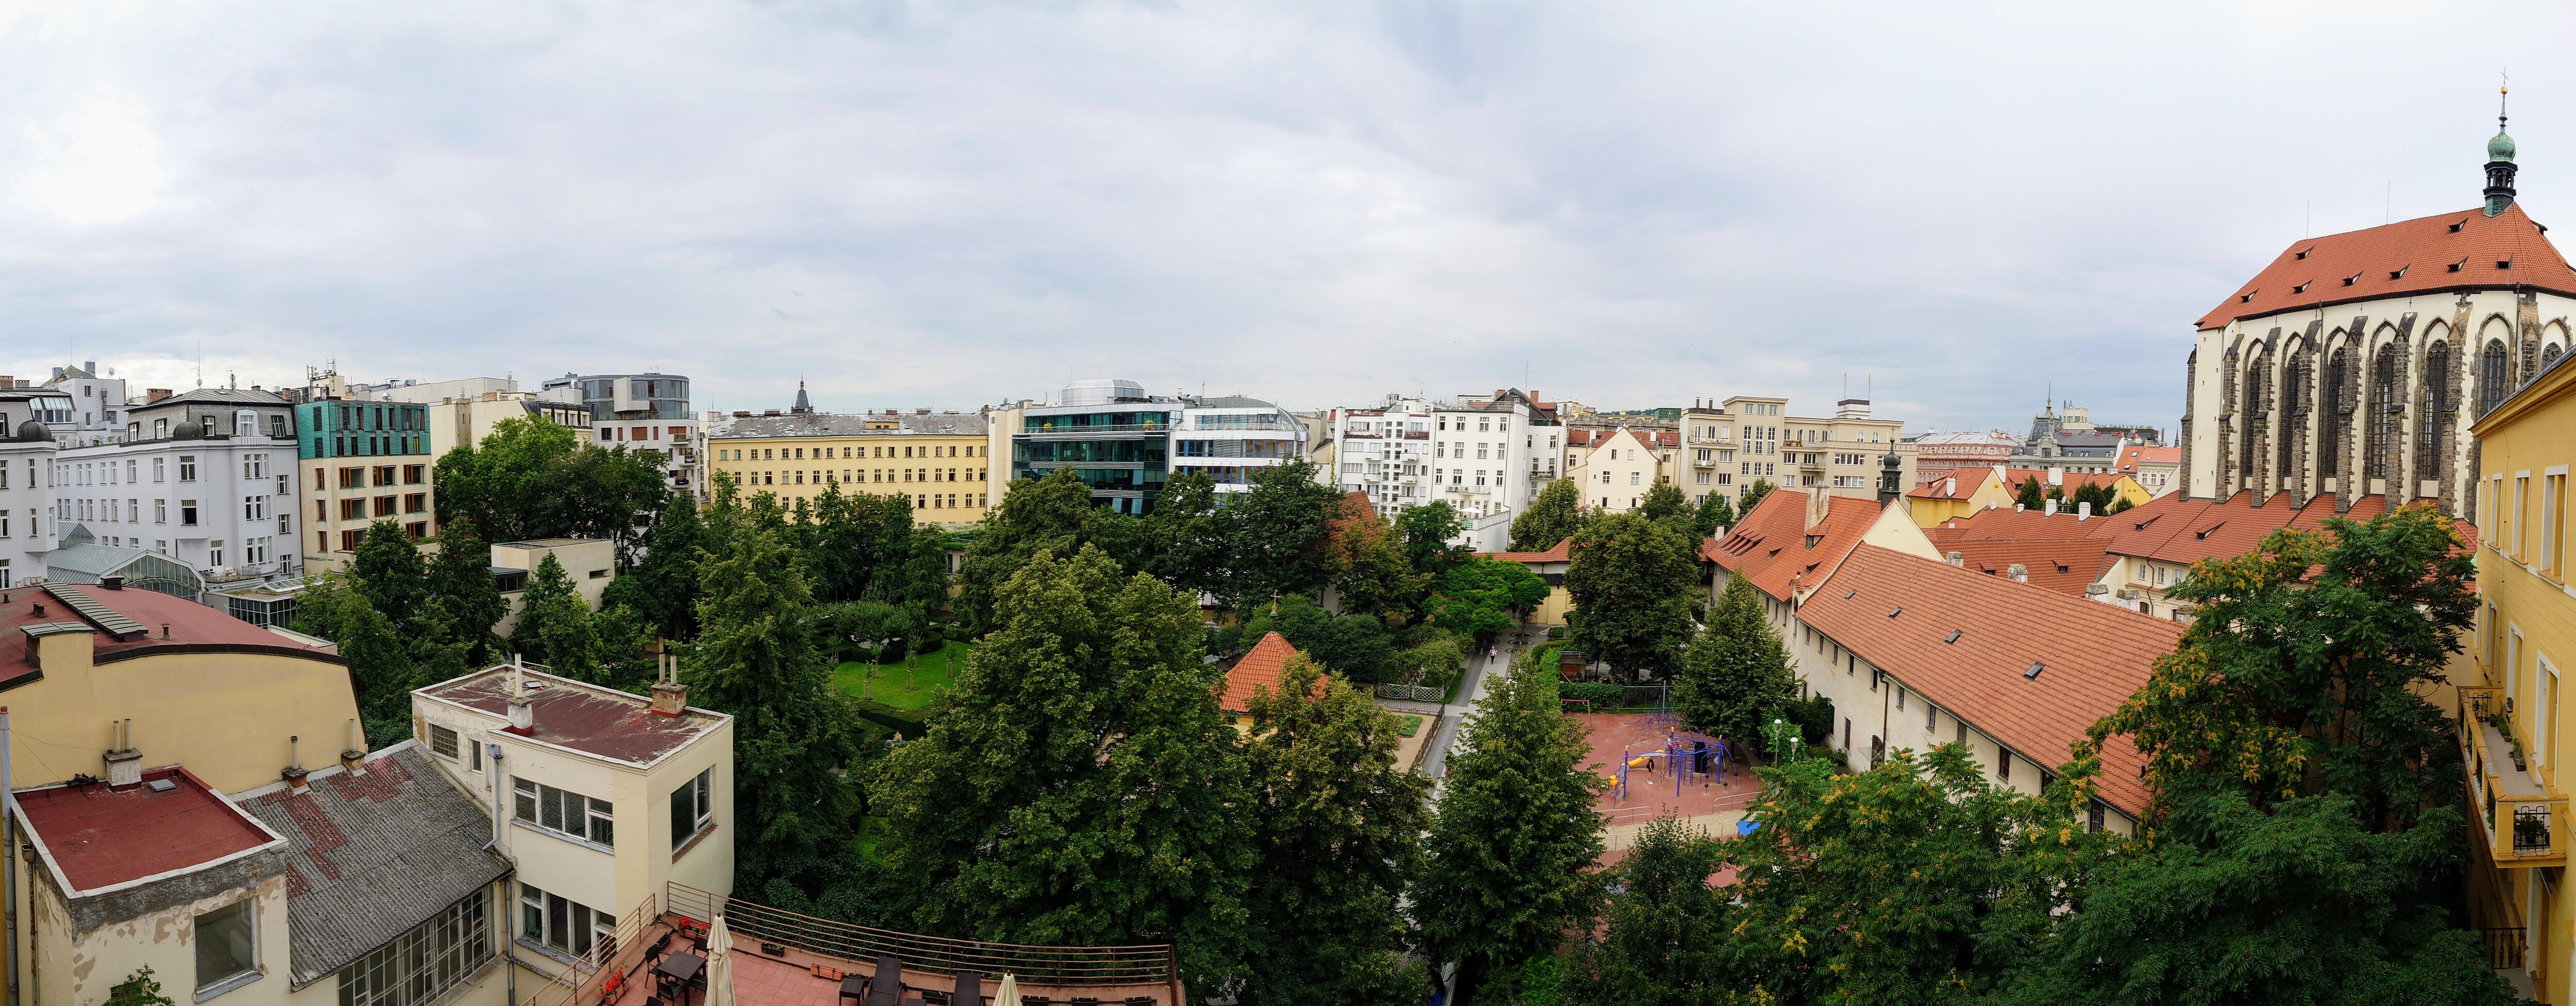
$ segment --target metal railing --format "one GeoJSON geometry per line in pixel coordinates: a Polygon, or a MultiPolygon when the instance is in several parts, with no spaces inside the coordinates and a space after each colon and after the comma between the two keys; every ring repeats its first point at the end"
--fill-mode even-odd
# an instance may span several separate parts
{"type": "Polygon", "coordinates": [[[1087,947],[1035,946],[942,938],[860,926],[788,912],[670,882],[667,910],[704,923],[721,911],[733,933],[857,963],[871,962],[879,955],[892,955],[908,969],[924,971],[977,971],[989,975],[1013,974],[1023,983],[1054,985],[1129,985],[1177,983],[1177,956],[1173,944],[1087,947]]]}
{"type": "Polygon", "coordinates": [[[1446,689],[1426,686],[1388,683],[1379,683],[1375,687],[1377,697],[1381,698],[1420,701],[1441,702],[1446,696],[1446,689]]]}
{"type": "Polygon", "coordinates": [[[562,967],[551,980],[520,1001],[520,1006],[565,1006],[597,991],[610,976],[630,974],[641,962],[649,946],[643,936],[648,928],[657,924],[660,915],[655,895],[648,893],[618,924],[613,937],[596,941],[587,952],[576,957],[577,963],[562,967]]]}

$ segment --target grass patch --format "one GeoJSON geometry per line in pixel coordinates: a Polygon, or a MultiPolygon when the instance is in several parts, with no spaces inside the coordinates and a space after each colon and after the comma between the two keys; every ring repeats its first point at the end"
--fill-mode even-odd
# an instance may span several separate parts
{"type": "Polygon", "coordinates": [[[881,665],[853,661],[840,664],[834,671],[834,686],[844,692],[900,710],[919,710],[931,704],[952,681],[955,673],[962,670],[975,645],[969,641],[947,641],[941,650],[911,657],[901,664],[881,665]]]}
{"type": "Polygon", "coordinates": [[[1399,722],[1397,733],[1401,737],[1409,738],[1415,736],[1420,730],[1425,717],[1417,715],[1405,715],[1399,714],[1397,718],[1399,722]]]}

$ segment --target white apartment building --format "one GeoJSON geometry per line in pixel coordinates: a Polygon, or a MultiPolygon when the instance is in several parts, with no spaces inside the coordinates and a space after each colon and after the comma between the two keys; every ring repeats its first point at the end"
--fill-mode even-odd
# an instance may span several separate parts
{"type": "Polygon", "coordinates": [[[1577,482],[1584,507],[1605,512],[1626,512],[1638,508],[1655,485],[1671,480],[1670,461],[1674,450],[1666,441],[1675,436],[1671,431],[1637,430],[1622,426],[1609,431],[1582,429],[1569,431],[1570,443],[1566,449],[1565,474],[1577,482]]]}
{"type": "Polygon", "coordinates": [[[1172,474],[1205,473],[1212,477],[1220,494],[1247,491],[1254,473],[1306,454],[1307,426],[1302,420],[1272,402],[1241,396],[1212,396],[1192,399],[1185,396],[1180,423],[1172,432],[1172,474]]]}
{"type": "Polygon", "coordinates": [[[128,398],[126,380],[103,375],[97,362],[87,360],[80,366],[56,367],[42,387],[58,396],[41,416],[59,443],[66,447],[111,444],[123,440],[128,398]]]}
{"type": "Polygon", "coordinates": [[[264,391],[197,389],[134,408],[124,416],[129,428],[116,442],[58,450],[52,459],[52,514],[56,526],[84,525],[101,545],[143,549],[187,563],[212,582],[287,574],[296,571],[299,535],[293,495],[297,456],[285,399],[264,391]]]}
{"type": "MultiPolygon", "coordinates": [[[[584,405],[590,410],[590,430],[601,448],[624,446],[636,451],[649,450],[661,452],[671,488],[694,490],[701,483],[701,458],[697,446],[699,423],[690,406],[690,378],[647,371],[639,374],[587,375],[568,374],[543,381],[541,397],[584,405]]],[[[800,380],[799,409],[811,412],[800,380]]]]}
{"type": "Polygon", "coordinates": [[[1338,485],[1346,492],[1364,492],[1379,512],[1391,519],[1407,507],[1442,499],[1470,524],[1459,540],[1478,552],[1508,549],[1510,522],[1542,486],[1558,477],[1564,430],[1539,416],[1530,399],[1513,390],[1490,396],[1438,401],[1390,396],[1381,407],[1333,411],[1338,485]]]}
{"type": "Polygon", "coordinates": [[[44,575],[46,555],[58,546],[60,529],[53,522],[52,480],[56,472],[54,459],[60,448],[52,432],[34,415],[38,393],[24,389],[0,392],[0,433],[15,431],[15,437],[0,435],[0,588],[12,587],[25,578],[44,575]]]}

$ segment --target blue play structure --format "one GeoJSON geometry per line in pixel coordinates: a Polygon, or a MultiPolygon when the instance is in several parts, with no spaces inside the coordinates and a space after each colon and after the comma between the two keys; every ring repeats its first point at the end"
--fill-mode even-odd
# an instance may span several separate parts
{"type": "Polygon", "coordinates": [[[1706,786],[1712,779],[1722,785],[1725,763],[1731,752],[1725,741],[1695,733],[1672,730],[1661,745],[1640,751],[1632,747],[1624,747],[1615,782],[1618,798],[1623,802],[1628,798],[1631,772],[1666,772],[1672,777],[1674,795],[1678,797],[1684,784],[1693,781],[1706,786]]]}

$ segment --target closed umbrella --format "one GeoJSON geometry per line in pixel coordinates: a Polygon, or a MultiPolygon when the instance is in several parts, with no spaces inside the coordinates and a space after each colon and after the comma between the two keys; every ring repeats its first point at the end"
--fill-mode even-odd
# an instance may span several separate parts
{"type": "Polygon", "coordinates": [[[1002,976],[994,998],[994,1006],[1019,1006],[1020,998],[1016,985],[1016,978],[1011,974],[1007,973],[1002,976]]]}
{"type": "Polygon", "coordinates": [[[714,915],[708,934],[708,957],[706,970],[707,990],[705,1006],[734,1006],[731,969],[731,938],[724,915],[720,912],[714,915]]]}

